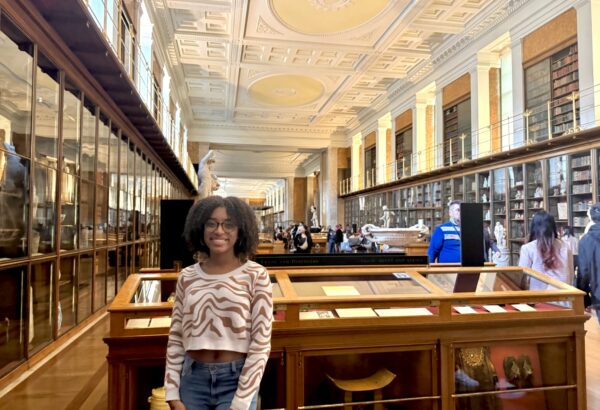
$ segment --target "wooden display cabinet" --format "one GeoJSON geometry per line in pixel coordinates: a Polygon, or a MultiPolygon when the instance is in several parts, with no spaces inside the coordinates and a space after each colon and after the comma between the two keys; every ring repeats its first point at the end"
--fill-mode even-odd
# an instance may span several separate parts
{"type": "MultiPolygon", "coordinates": [[[[589,317],[584,313],[583,292],[528,269],[505,267],[463,268],[455,266],[439,267],[369,266],[272,268],[274,312],[272,351],[260,390],[261,408],[313,409],[363,405],[394,409],[444,409],[483,408],[481,403],[488,402],[547,410],[586,409],[584,347],[584,323],[589,317]],[[373,376],[384,370],[395,375],[378,389],[378,397],[371,390],[347,395],[334,381],[356,380],[368,387],[373,384],[373,376]],[[548,286],[544,291],[528,291],[529,284],[539,280],[548,286]]],[[[110,336],[105,339],[108,347],[110,409],[133,409],[141,407],[152,389],[162,384],[171,302],[166,301],[175,289],[177,273],[131,274],[110,307],[110,336]]]]}

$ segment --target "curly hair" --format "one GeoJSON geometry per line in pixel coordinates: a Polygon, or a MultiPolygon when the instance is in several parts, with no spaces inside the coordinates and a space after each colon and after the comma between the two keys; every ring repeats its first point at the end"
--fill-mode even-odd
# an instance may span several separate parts
{"type": "Polygon", "coordinates": [[[541,211],[534,214],[531,222],[530,229],[529,242],[537,240],[537,249],[543,260],[544,267],[547,269],[554,269],[558,264],[558,255],[559,251],[554,238],[558,238],[555,220],[553,216],[545,211],[541,211]]]}
{"type": "Polygon", "coordinates": [[[190,250],[194,253],[200,253],[210,256],[210,250],[204,241],[204,237],[205,223],[211,216],[214,210],[221,207],[225,209],[229,218],[238,228],[238,238],[234,246],[234,254],[243,262],[253,257],[256,251],[258,243],[258,229],[255,214],[251,207],[243,201],[236,197],[230,197],[210,196],[199,201],[194,204],[187,215],[183,236],[190,250]]]}

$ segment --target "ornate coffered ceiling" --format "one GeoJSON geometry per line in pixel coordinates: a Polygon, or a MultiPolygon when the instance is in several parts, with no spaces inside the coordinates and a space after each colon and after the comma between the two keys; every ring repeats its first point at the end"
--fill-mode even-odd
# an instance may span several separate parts
{"type": "Polygon", "coordinates": [[[311,154],[326,147],[346,145],[350,127],[389,97],[390,91],[431,69],[433,59],[453,45],[452,41],[471,28],[471,23],[508,6],[509,1],[488,0],[151,0],[151,12],[154,16],[156,36],[168,59],[173,77],[171,88],[175,90],[187,114],[190,140],[229,145],[220,149],[231,153],[214,167],[220,176],[231,176],[235,167],[239,173],[248,167],[247,176],[262,165],[268,170],[268,159],[257,156],[251,165],[245,158],[244,146],[290,147],[290,154],[300,150],[311,154]]]}

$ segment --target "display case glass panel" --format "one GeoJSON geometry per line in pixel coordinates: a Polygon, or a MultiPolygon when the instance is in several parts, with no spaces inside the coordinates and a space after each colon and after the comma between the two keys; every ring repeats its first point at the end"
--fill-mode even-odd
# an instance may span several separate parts
{"type": "Polygon", "coordinates": [[[553,403],[551,408],[570,409],[568,395],[575,393],[575,375],[569,368],[569,363],[575,359],[570,357],[571,348],[567,340],[547,342],[529,343],[524,341],[496,343],[476,346],[471,345],[458,347],[453,350],[455,387],[453,395],[456,409],[496,409],[509,408],[513,409],[546,408],[546,403],[553,403]]]}
{"type": "Polygon", "coordinates": [[[432,410],[441,405],[436,376],[438,364],[434,346],[420,346],[420,348],[404,351],[396,349],[389,349],[384,352],[370,352],[359,349],[346,349],[335,352],[305,354],[303,357],[302,374],[304,396],[300,401],[305,406],[318,406],[335,405],[339,408],[354,408],[361,402],[381,409],[384,402],[391,408],[413,409],[432,410]],[[366,390],[352,392],[351,382],[355,379],[366,390]],[[355,406],[350,407],[354,402],[355,406]]]}
{"type": "Polygon", "coordinates": [[[106,187],[109,183],[109,162],[110,140],[110,134],[109,121],[105,116],[101,114],[99,124],[97,159],[97,164],[96,183],[106,187]]]}
{"type": "Polygon", "coordinates": [[[31,252],[33,255],[41,253],[51,253],[55,252],[56,212],[56,187],[57,173],[55,168],[40,165],[36,163],[34,167],[34,174],[33,199],[32,203],[33,209],[33,235],[31,239],[31,252]]]}
{"type": "Polygon", "coordinates": [[[96,246],[103,246],[107,244],[108,232],[107,233],[108,219],[108,188],[98,185],[96,187],[96,204],[95,219],[96,217],[95,226],[95,234],[96,246]]]}
{"type": "Polygon", "coordinates": [[[567,168],[568,160],[566,155],[554,157],[548,159],[548,178],[546,191],[548,204],[548,212],[554,216],[558,229],[567,225],[568,221],[567,181],[567,168]]]}
{"type": "Polygon", "coordinates": [[[464,184],[463,177],[452,178],[452,186],[453,184],[452,193],[452,200],[459,200],[463,201],[465,200],[464,196],[465,188],[464,184]]]}
{"type": "Polygon", "coordinates": [[[58,150],[59,120],[59,98],[60,94],[59,75],[59,71],[49,59],[42,54],[38,52],[38,64],[36,76],[35,131],[35,159],[45,165],[57,169],[58,150]]]}
{"type": "Polygon", "coordinates": [[[447,218],[448,214],[448,207],[449,203],[453,200],[452,185],[452,180],[441,180],[442,196],[442,219],[447,218]]]}
{"type": "Polygon", "coordinates": [[[62,146],[63,154],[63,172],[78,176],[79,174],[79,159],[81,139],[80,131],[81,119],[81,109],[82,105],[81,98],[81,92],[66,78],[65,85],[65,90],[63,100],[63,142],[62,146]]]}
{"type": "Polygon", "coordinates": [[[464,202],[473,203],[479,202],[479,199],[477,197],[477,188],[476,175],[474,174],[464,176],[464,196],[463,198],[464,202]]]}
{"type": "Polygon", "coordinates": [[[61,229],[60,246],[61,250],[70,250],[78,248],[78,240],[79,212],[79,178],[63,172],[62,176],[61,199],[61,206],[60,225],[61,229]]]}
{"type": "Polygon", "coordinates": [[[526,176],[526,191],[525,189],[526,202],[527,228],[528,228],[534,214],[545,209],[544,198],[543,178],[542,171],[542,165],[541,161],[536,161],[534,162],[525,164],[526,176]]]}
{"type": "Polygon", "coordinates": [[[576,238],[582,235],[589,220],[586,212],[593,203],[592,176],[592,172],[591,155],[590,151],[583,152],[571,155],[570,159],[571,205],[572,225],[576,238]]]}
{"type": "Polygon", "coordinates": [[[93,245],[93,232],[94,224],[93,220],[94,214],[94,195],[95,183],[82,179],[81,181],[80,224],[80,231],[79,235],[80,243],[80,248],[83,249],[91,248],[93,245]]]}
{"type": "Polygon", "coordinates": [[[57,323],[58,321],[58,335],[62,334],[71,328],[76,324],[76,286],[77,270],[78,266],[77,261],[77,257],[62,257],[60,260],[60,269],[58,273],[59,293],[59,305],[57,323]]]}
{"type": "Polygon", "coordinates": [[[82,129],[81,148],[81,178],[91,181],[95,181],[95,171],[97,119],[96,114],[97,110],[93,103],[86,98],[84,101],[82,129]]]}
{"type": "Polygon", "coordinates": [[[28,291],[29,299],[29,309],[28,348],[30,352],[46,344],[52,340],[53,330],[53,298],[54,288],[53,284],[54,266],[54,262],[46,262],[31,265],[31,280],[28,291]]]}
{"type": "MultiPolygon", "coordinates": [[[[4,151],[0,147],[0,258],[12,258],[27,255],[27,236],[29,216],[28,211],[29,183],[28,178],[30,166],[29,161],[17,155],[4,151]]],[[[37,246],[39,249],[39,235],[38,240],[37,246]]]]}
{"type": "Polygon", "coordinates": [[[309,276],[295,275],[290,278],[295,291],[299,297],[350,296],[383,295],[422,294],[427,294],[430,292],[411,277],[404,272],[375,275],[343,276],[329,276],[325,275],[317,276],[309,276]]]}
{"type": "Polygon", "coordinates": [[[525,220],[525,194],[523,169],[522,165],[507,167],[509,182],[509,200],[510,212],[509,244],[511,265],[516,265],[518,262],[520,247],[524,242],[526,233],[525,220]]]}
{"type": "MultiPolygon", "coordinates": [[[[116,295],[117,289],[117,261],[116,259],[117,255],[117,251],[114,249],[109,249],[107,252],[107,285],[106,298],[108,303],[112,302],[116,295]]],[[[152,266],[159,266],[159,263],[157,263],[152,266]]]]}
{"type": "Polygon", "coordinates": [[[26,303],[28,296],[26,281],[27,279],[27,266],[22,266],[0,270],[0,316],[3,320],[0,323],[0,369],[6,369],[9,365],[13,366],[25,359],[25,332],[27,321],[25,313],[27,308],[26,303]]]}
{"type": "MultiPolygon", "coordinates": [[[[107,293],[107,289],[109,285],[108,281],[107,250],[102,250],[97,252],[96,251],[94,262],[94,299],[93,308],[95,312],[106,304],[107,293]]],[[[114,288],[114,279],[112,285],[114,288]]]]}
{"type": "Polygon", "coordinates": [[[79,268],[77,280],[77,323],[82,323],[80,322],[92,314],[92,299],[94,296],[92,292],[93,281],[94,279],[93,273],[94,267],[93,263],[94,259],[93,254],[87,253],[79,256],[79,268]]]}
{"type": "Polygon", "coordinates": [[[116,253],[116,260],[115,258],[117,269],[117,288],[120,289],[125,281],[127,276],[126,265],[126,248],[122,246],[117,248],[116,253]]]}
{"type": "Polygon", "coordinates": [[[490,224],[492,221],[491,204],[492,200],[491,189],[491,183],[490,172],[484,172],[477,174],[477,193],[478,201],[475,202],[481,202],[483,209],[483,217],[484,223],[490,224]]]}

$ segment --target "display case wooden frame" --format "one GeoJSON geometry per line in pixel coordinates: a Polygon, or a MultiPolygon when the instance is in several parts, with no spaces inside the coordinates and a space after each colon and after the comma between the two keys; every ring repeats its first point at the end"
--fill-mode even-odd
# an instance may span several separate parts
{"type": "MultiPolygon", "coordinates": [[[[412,384],[403,379],[404,391],[393,385],[382,396],[389,404],[401,403],[409,408],[454,409],[456,400],[483,395],[500,396],[505,393],[520,392],[550,395],[557,390],[564,391],[560,409],[586,409],[584,347],[584,323],[588,318],[584,311],[583,292],[527,269],[490,267],[479,268],[382,266],[378,267],[321,267],[276,268],[272,270],[274,314],[271,360],[261,391],[272,406],[290,409],[323,408],[338,404],[334,386],[326,384],[327,398],[320,399],[305,389],[307,377],[326,382],[324,367],[343,362],[344,357],[359,357],[363,369],[346,373],[344,378],[363,377],[381,363],[380,352],[402,360],[416,358],[432,371],[425,385],[417,383],[419,367],[412,368],[412,384]],[[552,387],[545,384],[527,389],[501,389],[470,394],[456,391],[455,349],[480,346],[501,349],[507,346],[552,346],[558,342],[558,350],[569,371],[564,383],[552,387]],[[330,296],[318,294],[329,280],[336,287],[352,282],[360,289],[389,289],[381,284],[393,276],[418,292],[403,294],[361,294],[330,296]],[[448,286],[447,278],[456,273],[463,275],[481,274],[478,291],[453,293],[443,289],[448,286]],[[549,283],[553,290],[539,291],[519,290],[524,276],[549,283]],[[378,309],[381,316],[359,317],[340,317],[340,309],[378,309]],[[505,312],[495,313],[483,309],[484,304],[504,307],[505,312]],[[406,314],[406,308],[431,311],[428,315],[406,314]],[[457,307],[471,306],[475,314],[458,313],[457,307]],[[307,315],[302,312],[336,311],[334,315],[307,315]],[[387,317],[382,312],[386,311],[399,315],[387,317]],[[527,311],[517,310],[517,304],[527,311]]],[[[150,380],[147,374],[155,374],[155,384],[164,368],[168,328],[163,321],[163,327],[127,328],[128,320],[170,316],[173,303],[162,301],[174,289],[177,273],[131,275],[110,307],[110,336],[104,339],[109,347],[109,401],[111,409],[134,409],[154,385],[142,385],[150,380]],[[167,282],[159,303],[132,303],[133,297],[144,280],[167,282]]],[[[388,367],[395,368],[392,360],[388,367]]]]}

